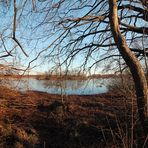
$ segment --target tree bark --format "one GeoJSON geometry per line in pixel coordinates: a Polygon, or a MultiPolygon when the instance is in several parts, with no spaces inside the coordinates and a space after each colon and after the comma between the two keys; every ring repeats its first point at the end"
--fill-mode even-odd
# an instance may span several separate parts
{"type": "Polygon", "coordinates": [[[146,133],[148,132],[147,129],[146,121],[148,117],[148,90],[147,81],[145,76],[144,71],[140,63],[140,62],[134,54],[129,48],[125,39],[121,33],[118,19],[118,11],[117,0],[108,0],[109,4],[110,18],[109,16],[110,21],[110,25],[114,40],[121,55],[125,61],[128,66],[133,77],[134,82],[135,86],[136,94],[137,98],[137,102],[139,117],[141,124],[143,128],[146,133]]]}

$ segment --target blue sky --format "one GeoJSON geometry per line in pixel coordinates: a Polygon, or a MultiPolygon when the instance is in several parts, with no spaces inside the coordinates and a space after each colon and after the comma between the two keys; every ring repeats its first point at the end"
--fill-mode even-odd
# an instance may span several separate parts
{"type": "MultiPolygon", "coordinates": [[[[62,31],[57,32],[57,33],[53,31],[53,27],[51,22],[47,24],[41,25],[39,28],[38,25],[42,22],[43,22],[46,15],[46,13],[38,13],[39,9],[46,8],[46,2],[42,3],[37,3],[37,5],[36,10],[31,13],[32,9],[32,5],[30,5],[30,2],[26,4],[22,14],[22,5],[23,5],[25,1],[17,1],[17,6],[18,10],[17,17],[17,21],[16,36],[25,51],[29,56],[30,57],[25,57],[21,50],[17,46],[16,48],[13,52],[15,56],[13,57],[9,57],[4,59],[1,59],[1,62],[5,64],[15,64],[19,66],[24,68],[27,67],[29,62],[33,60],[37,56],[39,52],[47,48],[57,37],[62,31]]],[[[12,40],[13,20],[13,1],[10,7],[7,12],[7,7],[3,8],[1,4],[1,13],[0,11],[1,17],[0,28],[3,40],[8,51],[9,51],[17,44],[12,40]]],[[[52,59],[47,57],[45,60],[45,58],[53,48],[53,46],[51,46],[51,47],[41,54],[38,58],[38,59],[31,63],[31,68],[35,66],[36,67],[32,70],[38,72],[47,71],[53,66],[56,61],[52,63],[52,59]]],[[[79,67],[80,64],[83,59],[83,54],[78,54],[80,55],[77,55],[70,67],[72,68],[79,67]]],[[[77,17],[82,17],[85,13],[89,11],[88,8],[87,8],[82,11],[75,11],[75,15],[72,12],[68,14],[77,17]]],[[[86,44],[88,40],[92,39],[90,38],[83,40],[83,44],[86,44]]],[[[55,5],[57,1],[53,1],[52,5],[55,5]]],[[[4,51],[4,47],[2,46],[3,51],[4,51]]],[[[64,9],[61,11],[65,11],[64,9]]],[[[63,42],[62,44],[59,46],[62,46],[63,42]]]]}
{"type": "MultiPolygon", "coordinates": [[[[17,6],[18,10],[17,15],[17,19],[16,38],[18,39],[26,53],[30,56],[26,57],[22,52],[18,46],[13,51],[13,57],[4,58],[0,58],[1,63],[8,64],[14,64],[21,68],[22,67],[25,69],[28,65],[30,61],[34,60],[34,62],[31,63],[30,68],[33,68],[32,71],[41,73],[50,70],[53,66],[57,65],[60,58],[60,61],[64,60],[68,54],[72,51],[72,48],[77,49],[84,47],[93,43],[101,43],[103,39],[111,35],[111,34],[106,32],[100,37],[99,35],[86,37],[83,41],[77,44],[73,44],[67,48],[61,49],[65,46],[80,35],[87,34],[92,28],[91,32],[107,28],[107,24],[101,24],[97,29],[98,22],[94,23],[93,22],[93,26],[85,32],[86,28],[89,27],[90,23],[75,28],[70,30],[69,36],[60,41],[60,40],[55,41],[56,39],[64,30],[61,25],[57,24],[61,21],[68,19],[72,19],[81,17],[85,15],[91,9],[90,4],[95,3],[95,0],[90,1],[86,4],[87,1],[83,2],[84,1],[77,1],[75,4],[75,1],[65,1],[65,4],[61,6],[58,13],[55,8],[58,6],[58,2],[63,0],[57,0],[41,2],[36,2],[35,10],[29,0],[25,4],[25,0],[19,1],[17,0],[17,6]],[[58,56],[52,56],[59,52],[61,52],[59,60],[58,56]],[[87,8],[83,7],[83,3],[88,6],[87,8]],[[75,10],[74,8],[78,8],[81,7],[83,8],[75,10]],[[44,51],[39,56],[37,55],[42,51],[44,51]],[[24,3],[25,5],[24,10],[23,7],[24,3]],[[50,45],[54,42],[55,43],[51,46],[50,45]],[[71,10],[68,9],[70,6],[71,10]],[[53,14],[56,12],[56,15],[53,14]],[[35,60],[34,59],[37,57],[37,59],[35,60]]],[[[0,13],[1,17],[0,26],[0,32],[3,40],[0,41],[1,45],[1,51],[0,56],[6,54],[4,47],[9,51],[15,47],[16,43],[12,40],[13,20],[13,14],[14,16],[13,7],[13,1],[12,1],[9,9],[1,5],[0,13]],[[5,47],[1,44],[4,42],[5,43],[5,47]]],[[[94,51],[87,61],[86,67],[89,67],[95,60],[100,59],[108,55],[114,54],[118,54],[117,50],[110,50],[106,51],[106,48],[93,48],[94,51]]],[[[71,69],[81,66],[85,60],[89,49],[86,49],[77,54],[69,67],[71,69]]],[[[90,71],[98,73],[101,72],[104,67],[111,61],[107,60],[102,62],[97,65],[97,69],[94,68],[90,71]]],[[[108,10],[108,6],[105,6],[100,13],[104,14],[104,11],[108,10]]],[[[95,9],[90,15],[98,15],[95,9]]],[[[128,33],[128,37],[131,37],[132,34],[128,33]]],[[[112,64],[113,69],[117,65],[112,64]]],[[[143,22],[139,22],[139,26],[143,22]]],[[[110,40],[111,44],[114,40],[110,40]]],[[[64,64],[62,68],[66,67],[64,64]]],[[[69,24],[67,22],[67,27],[69,24]]]]}

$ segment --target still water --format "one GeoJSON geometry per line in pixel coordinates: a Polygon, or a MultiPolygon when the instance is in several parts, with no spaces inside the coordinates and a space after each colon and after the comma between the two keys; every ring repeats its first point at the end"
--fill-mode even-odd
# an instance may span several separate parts
{"type": "Polygon", "coordinates": [[[21,80],[13,79],[12,78],[10,79],[5,80],[2,82],[6,84],[10,87],[14,89],[19,89],[17,90],[23,91],[32,90],[45,92],[55,94],[73,94],[84,95],[98,94],[108,92],[108,85],[110,81],[110,79],[99,79],[81,80],[67,80],[63,81],[55,80],[39,80],[31,78],[27,79],[28,78],[19,79],[21,80]]]}

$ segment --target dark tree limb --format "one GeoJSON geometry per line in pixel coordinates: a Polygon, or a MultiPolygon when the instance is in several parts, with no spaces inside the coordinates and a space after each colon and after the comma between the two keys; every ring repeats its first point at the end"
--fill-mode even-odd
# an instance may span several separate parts
{"type": "Polygon", "coordinates": [[[136,56],[132,52],[128,46],[126,41],[122,34],[121,35],[120,28],[118,18],[118,13],[117,0],[108,0],[109,4],[110,15],[109,20],[110,18],[110,25],[113,37],[116,44],[121,55],[125,61],[129,68],[133,77],[135,85],[137,99],[137,103],[139,116],[143,130],[145,133],[146,136],[148,132],[147,125],[145,124],[148,117],[148,88],[146,78],[143,70],[139,61],[136,56]]]}

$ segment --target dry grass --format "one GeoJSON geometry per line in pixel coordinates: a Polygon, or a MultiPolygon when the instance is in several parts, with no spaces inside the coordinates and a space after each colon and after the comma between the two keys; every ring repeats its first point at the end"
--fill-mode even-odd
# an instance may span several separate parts
{"type": "Polygon", "coordinates": [[[36,92],[30,91],[25,93],[21,93],[1,86],[0,99],[0,135],[1,143],[0,147],[10,147],[10,145],[17,148],[26,147],[61,147],[70,148],[85,147],[89,148],[108,147],[127,147],[132,145],[136,145],[135,138],[130,135],[134,134],[130,132],[132,131],[131,122],[134,123],[136,118],[133,119],[133,115],[131,111],[134,111],[134,116],[136,111],[136,107],[131,109],[131,105],[132,105],[128,95],[128,100],[122,92],[114,93],[113,91],[105,94],[96,95],[88,96],[90,95],[82,96],[73,95],[69,96],[64,96],[64,103],[61,103],[61,95],[54,95],[40,92],[36,92]],[[131,137],[133,139],[131,144],[131,137]]]}

